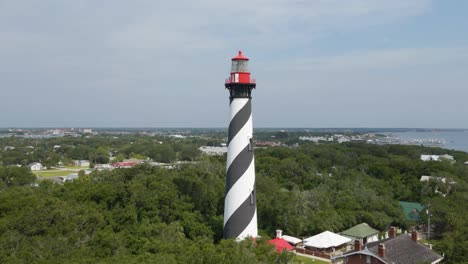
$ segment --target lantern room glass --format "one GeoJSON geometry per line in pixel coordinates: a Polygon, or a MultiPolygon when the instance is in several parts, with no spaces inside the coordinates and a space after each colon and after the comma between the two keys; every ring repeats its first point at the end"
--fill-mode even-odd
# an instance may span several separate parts
{"type": "Polygon", "coordinates": [[[248,72],[248,61],[246,60],[233,60],[232,63],[231,72],[248,72]]]}

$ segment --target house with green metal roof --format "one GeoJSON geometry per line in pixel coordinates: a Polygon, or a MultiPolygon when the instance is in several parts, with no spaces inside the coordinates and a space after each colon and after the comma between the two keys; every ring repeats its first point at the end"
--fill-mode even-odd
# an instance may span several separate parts
{"type": "Polygon", "coordinates": [[[418,203],[402,201],[399,201],[400,206],[403,208],[404,215],[406,219],[414,222],[418,222],[420,219],[420,213],[424,210],[424,206],[418,203]]]}
{"type": "Polygon", "coordinates": [[[378,241],[378,237],[379,231],[371,227],[366,223],[362,223],[350,228],[340,233],[342,235],[350,238],[354,240],[358,239],[362,241],[362,244],[378,241]]]}

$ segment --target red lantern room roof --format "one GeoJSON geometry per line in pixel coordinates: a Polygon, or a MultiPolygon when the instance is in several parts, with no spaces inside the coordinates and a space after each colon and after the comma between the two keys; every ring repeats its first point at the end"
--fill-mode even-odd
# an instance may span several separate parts
{"type": "Polygon", "coordinates": [[[232,60],[244,60],[248,61],[249,59],[243,55],[242,51],[239,51],[237,56],[233,57],[232,60]]]}

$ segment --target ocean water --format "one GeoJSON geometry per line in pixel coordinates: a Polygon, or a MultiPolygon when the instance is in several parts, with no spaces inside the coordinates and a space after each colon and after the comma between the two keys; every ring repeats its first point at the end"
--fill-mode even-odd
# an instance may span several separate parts
{"type": "Polygon", "coordinates": [[[409,140],[420,139],[433,139],[444,140],[445,142],[441,147],[443,148],[463,151],[468,152],[468,131],[442,131],[420,132],[416,132],[411,131],[407,132],[402,132],[384,133],[393,137],[397,137],[401,139],[409,140]]]}

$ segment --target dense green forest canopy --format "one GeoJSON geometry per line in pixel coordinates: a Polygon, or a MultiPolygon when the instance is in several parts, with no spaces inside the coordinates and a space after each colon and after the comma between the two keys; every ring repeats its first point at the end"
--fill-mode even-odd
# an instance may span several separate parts
{"type": "Polygon", "coordinates": [[[415,224],[406,220],[398,201],[409,201],[431,206],[433,229],[430,241],[438,252],[445,254],[447,263],[464,263],[468,258],[468,167],[462,164],[468,160],[468,153],[427,147],[393,145],[379,146],[360,143],[326,144],[303,143],[295,147],[275,147],[256,150],[257,192],[258,220],[261,238],[255,244],[248,240],[241,243],[222,239],[225,175],[225,157],[202,156],[198,151],[198,146],[220,144],[224,138],[196,138],[176,139],[165,137],[130,136],[125,137],[65,138],[37,140],[19,139],[0,139],[1,146],[15,146],[15,150],[1,150],[0,185],[0,263],[265,263],[298,261],[290,254],[277,255],[265,242],[279,228],[289,235],[305,237],[327,230],[338,232],[363,222],[383,231],[391,225],[407,228],[415,224]],[[47,160],[79,159],[88,158],[108,162],[109,152],[126,157],[141,155],[159,161],[190,160],[195,162],[168,169],[143,165],[129,169],[95,172],[62,185],[43,180],[34,185],[35,177],[28,169],[6,166],[12,164],[28,164],[40,155],[47,160]],[[451,154],[457,162],[424,162],[419,159],[421,154],[451,154]],[[456,183],[420,182],[421,175],[441,176],[456,183]],[[28,146],[33,146],[36,151],[28,151],[28,146]],[[443,190],[443,195],[435,190],[443,190]]]}

